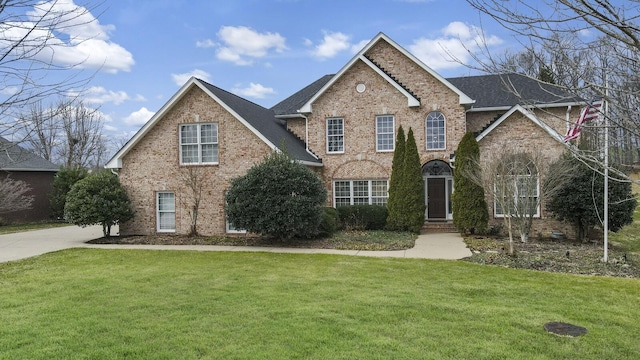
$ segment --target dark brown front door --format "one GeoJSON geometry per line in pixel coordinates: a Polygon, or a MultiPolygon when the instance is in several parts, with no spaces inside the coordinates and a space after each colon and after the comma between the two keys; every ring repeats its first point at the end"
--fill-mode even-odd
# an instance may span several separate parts
{"type": "Polygon", "coordinates": [[[427,207],[428,207],[427,214],[428,219],[446,219],[446,199],[445,178],[427,178],[427,192],[428,200],[427,207]]]}

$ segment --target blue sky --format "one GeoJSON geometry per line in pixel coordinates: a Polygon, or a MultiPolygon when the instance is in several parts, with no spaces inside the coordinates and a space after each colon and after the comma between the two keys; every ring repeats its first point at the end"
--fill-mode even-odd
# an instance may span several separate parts
{"type": "MultiPolygon", "coordinates": [[[[78,28],[78,33],[59,37],[64,44],[53,59],[61,62],[82,59],[82,66],[88,74],[96,72],[88,88],[81,94],[87,104],[99,108],[106,120],[104,132],[106,136],[125,139],[131,136],[193,75],[266,107],[270,107],[323,75],[337,72],[364,44],[382,31],[445,77],[467,75],[476,73],[467,67],[445,59],[445,49],[465,62],[471,62],[467,49],[477,52],[479,43],[484,43],[492,53],[501,53],[518,43],[489,19],[483,18],[463,0],[345,0],[337,1],[273,0],[193,1],[171,0],[106,0],[90,12],[97,20],[89,26],[78,28]],[[74,37],[88,39],[77,44],[72,41],[74,37]]],[[[85,4],[78,0],[59,0],[60,5],[72,6],[85,4]]]]}

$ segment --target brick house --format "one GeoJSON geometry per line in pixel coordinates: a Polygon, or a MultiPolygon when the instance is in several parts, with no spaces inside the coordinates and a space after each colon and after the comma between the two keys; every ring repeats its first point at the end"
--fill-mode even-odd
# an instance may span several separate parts
{"type": "MultiPolygon", "coordinates": [[[[286,147],[286,151],[318,173],[328,191],[328,206],[338,206],[352,204],[386,204],[396,132],[401,124],[406,131],[412,128],[416,137],[425,181],[426,222],[452,220],[450,197],[454,190],[452,161],[458,143],[467,131],[475,132],[484,162],[499,149],[542,149],[550,162],[565,150],[561,135],[578,113],[581,103],[567,96],[559,90],[519,75],[489,75],[445,79],[381,32],[335,74],[324,76],[271,108],[267,109],[196,78],[190,79],[105,166],[116,170],[135,207],[136,218],[120,227],[122,234],[150,234],[161,232],[184,234],[189,231],[189,192],[183,177],[192,169],[198,169],[204,180],[204,200],[200,210],[198,229],[201,234],[222,234],[236,231],[225,221],[224,196],[231,179],[242,175],[271,151],[286,147]]],[[[549,218],[541,206],[532,234],[548,235],[553,229],[571,233],[570,227],[549,218]]],[[[493,221],[500,221],[501,215],[488,197],[493,221]]]]}
{"type": "Polygon", "coordinates": [[[42,158],[12,142],[0,136],[0,177],[3,179],[8,177],[14,180],[24,181],[31,189],[27,194],[33,196],[33,201],[31,209],[0,214],[0,221],[8,223],[23,223],[44,221],[48,221],[52,219],[49,198],[49,193],[51,192],[55,175],[59,169],[59,167],[47,160],[42,158]]]}

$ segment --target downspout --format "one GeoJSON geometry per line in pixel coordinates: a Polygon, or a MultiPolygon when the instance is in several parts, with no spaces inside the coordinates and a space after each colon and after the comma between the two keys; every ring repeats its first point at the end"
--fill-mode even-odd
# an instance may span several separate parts
{"type": "Polygon", "coordinates": [[[301,113],[298,114],[305,119],[305,150],[316,159],[318,159],[318,157],[309,150],[309,131],[308,120],[307,116],[306,116],[301,113]]]}
{"type": "Polygon", "coordinates": [[[567,109],[566,116],[566,127],[565,134],[568,133],[569,130],[571,125],[570,112],[571,114],[572,106],[570,105],[569,104],[567,109]]]}
{"type": "Polygon", "coordinates": [[[119,176],[118,172],[112,168],[111,170],[110,168],[111,173],[117,176],[119,176]]]}

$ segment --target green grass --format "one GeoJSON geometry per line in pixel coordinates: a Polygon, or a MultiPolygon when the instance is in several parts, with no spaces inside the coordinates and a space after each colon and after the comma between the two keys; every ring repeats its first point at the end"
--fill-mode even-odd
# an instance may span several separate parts
{"type": "Polygon", "coordinates": [[[0,265],[0,359],[108,359],[129,358],[160,359],[489,359],[630,359],[640,357],[640,284],[638,280],[556,274],[481,266],[464,262],[262,253],[230,253],[73,249],[0,265]],[[545,332],[542,325],[551,321],[563,321],[586,327],[590,333],[578,338],[558,337],[545,332]]]}
{"type": "MultiPolygon", "coordinates": [[[[626,251],[640,254],[640,206],[637,206],[634,212],[634,220],[632,224],[626,226],[616,233],[610,233],[609,237],[612,242],[618,245],[626,251]]],[[[633,191],[640,204],[640,185],[633,183],[633,191]]],[[[632,178],[638,179],[639,175],[636,175],[632,178]]]]}
{"type": "Polygon", "coordinates": [[[4,225],[0,226],[0,235],[34,230],[38,230],[59,227],[70,226],[72,225],[67,223],[61,222],[38,222],[40,223],[16,224],[8,225],[4,225]]]}

